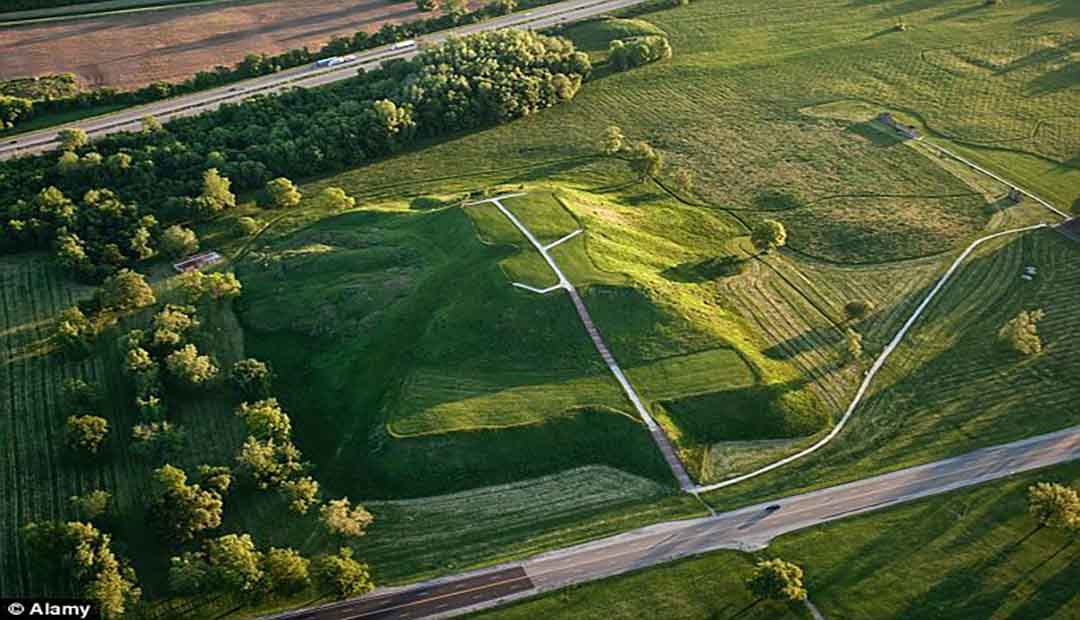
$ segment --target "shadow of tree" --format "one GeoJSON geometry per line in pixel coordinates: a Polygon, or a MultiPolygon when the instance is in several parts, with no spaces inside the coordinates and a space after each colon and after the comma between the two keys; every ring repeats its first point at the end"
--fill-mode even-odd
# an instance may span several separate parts
{"type": "Polygon", "coordinates": [[[687,283],[697,283],[714,280],[723,277],[731,277],[745,272],[747,265],[747,259],[729,255],[689,262],[685,262],[664,270],[661,275],[671,281],[687,283]]]}

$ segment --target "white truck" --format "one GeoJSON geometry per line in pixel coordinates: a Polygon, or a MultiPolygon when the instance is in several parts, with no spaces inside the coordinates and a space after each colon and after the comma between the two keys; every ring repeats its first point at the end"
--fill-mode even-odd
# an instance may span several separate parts
{"type": "Polygon", "coordinates": [[[417,45],[417,41],[412,39],[397,42],[391,45],[390,50],[397,50],[415,47],[417,45]]]}

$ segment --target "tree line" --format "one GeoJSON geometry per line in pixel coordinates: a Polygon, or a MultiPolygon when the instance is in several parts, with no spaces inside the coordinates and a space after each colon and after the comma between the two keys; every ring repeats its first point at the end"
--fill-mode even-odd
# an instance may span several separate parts
{"type": "Polygon", "coordinates": [[[574,98],[591,69],[588,57],[566,40],[525,31],[501,30],[452,39],[409,60],[399,60],[333,85],[314,90],[294,89],[278,95],[259,97],[197,116],[174,120],[165,127],[148,117],[142,131],[112,134],[92,144],[80,129],[61,132],[61,154],[19,158],[0,163],[0,250],[53,249],[61,263],[94,282],[156,254],[168,223],[211,218],[237,204],[233,191],[264,189],[271,205],[290,206],[298,195],[287,178],[331,173],[397,151],[416,140],[508,121],[574,98]]]}
{"type": "MultiPolygon", "coordinates": [[[[161,303],[142,275],[127,269],[110,276],[91,299],[59,316],[54,338],[65,355],[82,356],[92,350],[106,325],[150,313],[147,319],[115,340],[133,407],[138,414],[128,436],[113,428],[104,414],[104,399],[98,389],[81,380],[69,380],[64,387],[64,406],[69,414],[64,432],[70,456],[83,463],[103,458],[109,446],[126,441],[133,456],[152,470],[145,508],[146,521],[173,552],[168,571],[169,590],[180,595],[223,593],[246,605],[312,588],[324,595],[340,597],[360,595],[374,588],[368,567],[354,556],[347,543],[365,534],[375,517],[346,497],[324,501],[310,466],[292,440],[292,421],[273,395],[273,373],[269,365],[255,358],[242,359],[226,368],[210,353],[200,350],[193,338],[206,311],[237,296],[242,286],[232,273],[190,272],[179,276],[168,303],[161,303]],[[261,548],[244,531],[212,535],[222,525],[225,503],[238,493],[274,493],[283,511],[302,516],[316,510],[319,525],[337,550],[309,558],[288,547],[261,548]],[[172,464],[188,446],[187,433],[173,414],[179,401],[216,391],[235,400],[234,413],[249,433],[229,464],[204,464],[185,470],[172,464]]],[[[21,530],[31,564],[58,591],[74,591],[98,604],[104,618],[123,618],[139,601],[141,593],[133,567],[112,551],[110,530],[116,516],[111,493],[96,488],[70,499],[74,520],[30,523],[21,530]]]]}
{"type": "MultiPolygon", "coordinates": [[[[106,87],[83,92],[67,97],[36,99],[18,96],[0,96],[0,129],[14,127],[40,116],[104,106],[142,104],[199,91],[312,63],[317,60],[367,50],[462,25],[477,23],[493,17],[510,13],[518,6],[515,0],[497,0],[470,12],[464,0],[446,1],[446,14],[402,24],[385,24],[373,34],[360,30],[349,36],[335,37],[316,52],[306,47],[288,50],[275,55],[250,54],[232,67],[220,65],[210,70],[199,71],[192,78],[179,82],[156,81],[139,89],[124,91],[106,87]]],[[[424,11],[436,11],[443,5],[437,0],[422,0],[416,4],[424,11]]],[[[530,0],[528,6],[542,6],[559,0],[530,0]]]]}

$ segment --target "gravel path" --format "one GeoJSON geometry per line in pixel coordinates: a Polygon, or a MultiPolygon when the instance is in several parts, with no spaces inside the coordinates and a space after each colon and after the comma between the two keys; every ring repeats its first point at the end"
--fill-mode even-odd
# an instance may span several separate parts
{"type": "Polygon", "coordinates": [[[622,388],[638,414],[644,422],[683,491],[693,492],[695,485],[688,475],[673,446],[661,427],[657,424],[641,400],[608,348],[575,287],[571,284],[549,253],[549,249],[579,234],[580,229],[545,247],[514,214],[502,204],[501,200],[523,195],[519,193],[503,195],[469,204],[493,203],[528,240],[540,254],[558,278],[558,284],[553,287],[541,290],[519,283],[512,284],[535,293],[545,293],[564,288],[568,293],[582,322],[596,349],[622,388]]]}

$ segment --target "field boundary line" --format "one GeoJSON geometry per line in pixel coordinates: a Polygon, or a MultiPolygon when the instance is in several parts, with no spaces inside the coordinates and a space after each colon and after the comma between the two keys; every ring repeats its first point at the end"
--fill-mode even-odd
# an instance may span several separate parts
{"type": "Polygon", "coordinates": [[[864,398],[874,378],[897,347],[931,302],[950,280],[955,273],[976,248],[988,241],[999,237],[1050,227],[1045,223],[1040,223],[1035,225],[998,232],[980,238],[971,243],[951,265],[877,358],[867,373],[854,397],[841,419],[826,436],[808,448],[753,471],[714,484],[694,486],[690,491],[698,493],[711,491],[733,485],[758,476],[810,455],[829,443],[840,433],[864,398]]]}
{"type": "Polygon", "coordinates": [[[497,196],[479,201],[464,203],[465,206],[487,203],[494,204],[526,238],[541,255],[556,275],[559,281],[555,288],[564,288],[569,294],[581,321],[598,352],[643,421],[682,490],[690,493],[694,493],[694,485],[665,432],[648,411],[633,387],[604,342],[578,292],[563,273],[545,247],[513,213],[500,200],[526,195],[523,192],[497,196]]]}
{"type": "Polygon", "coordinates": [[[972,169],[1001,183],[1009,187],[1034,200],[1044,207],[1067,220],[1070,219],[1069,215],[1055,207],[1051,204],[1034,193],[1019,186],[965,158],[941,146],[925,140],[920,137],[916,142],[926,145],[932,149],[944,154],[966,165],[972,169]]]}

